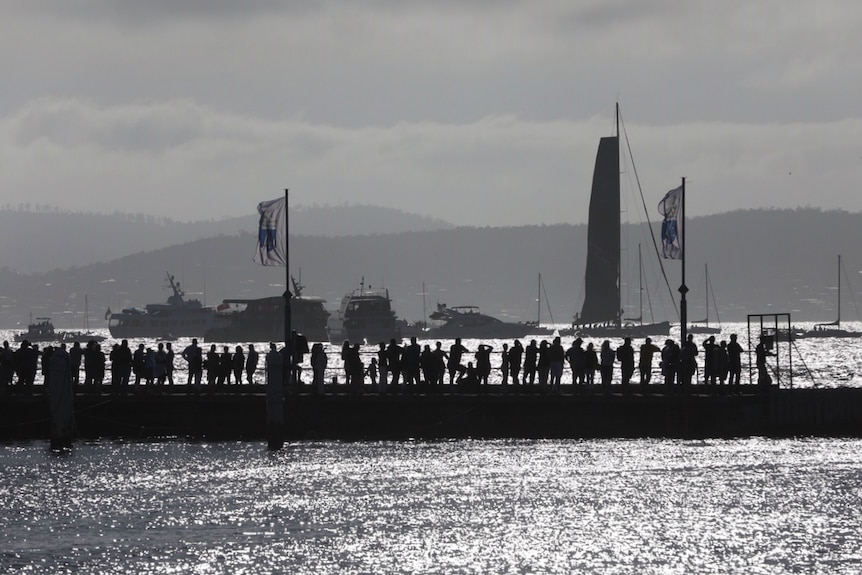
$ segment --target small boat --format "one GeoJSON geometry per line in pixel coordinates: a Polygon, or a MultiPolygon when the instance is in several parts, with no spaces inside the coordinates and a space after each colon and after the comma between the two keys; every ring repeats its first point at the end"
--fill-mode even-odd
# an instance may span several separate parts
{"type": "Polygon", "coordinates": [[[443,303],[438,303],[435,311],[429,315],[429,319],[443,323],[428,330],[426,337],[441,339],[509,339],[522,338],[531,334],[540,335],[551,332],[532,323],[506,322],[492,316],[480,312],[477,306],[467,305],[450,307],[443,303]]]}
{"type": "Polygon", "coordinates": [[[91,341],[99,342],[103,341],[106,337],[92,333],[86,333],[78,331],[56,331],[54,326],[50,318],[41,317],[43,318],[36,318],[35,322],[28,324],[27,331],[15,335],[13,339],[17,342],[27,341],[31,343],[64,343],[71,344],[76,342],[81,343],[87,343],[91,341]]]}
{"type": "Polygon", "coordinates": [[[836,320],[832,322],[815,324],[814,328],[798,335],[799,338],[856,338],[862,336],[862,332],[851,331],[841,328],[841,276],[842,270],[841,255],[838,255],[838,278],[837,287],[838,291],[837,298],[837,316],[836,320]]]}
{"type": "Polygon", "coordinates": [[[718,318],[718,310],[715,301],[714,292],[712,288],[707,265],[704,265],[705,273],[705,320],[692,322],[688,327],[687,332],[691,334],[721,334],[720,320],[718,318]],[[716,313],[716,318],[720,326],[709,326],[709,317],[710,295],[712,296],[712,300],[716,313]]]}
{"type": "Polygon", "coordinates": [[[111,336],[117,339],[130,338],[158,338],[168,333],[176,337],[202,337],[207,330],[225,324],[227,320],[223,317],[218,315],[213,307],[204,306],[198,299],[185,300],[185,293],[173,275],[167,272],[167,280],[172,293],[165,304],[147,304],[144,309],[134,308],[127,308],[118,313],[107,312],[106,317],[111,336]]]}
{"type": "Polygon", "coordinates": [[[339,344],[346,340],[356,344],[363,341],[369,343],[388,342],[392,339],[400,340],[402,336],[397,317],[392,308],[392,303],[387,289],[374,289],[370,286],[366,286],[363,277],[359,288],[348,293],[343,297],[339,308],[335,315],[330,317],[327,324],[328,340],[334,344],[339,344]]]}
{"type": "MultiPolygon", "coordinates": [[[[259,299],[227,299],[217,308],[220,315],[226,318],[226,324],[206,331],[203,338],[207,342],[264,342],[285,341],[284,319],[284,296],[273,296],[259,299]]],[[[310,342],[328,342],[327,321],[331,313],[324,308],[325,299],[319,297],[302,295],[303,287],[291,276],[295,294],[290,298],[291,322],[291,330],[303,335],[310,342]]]]}

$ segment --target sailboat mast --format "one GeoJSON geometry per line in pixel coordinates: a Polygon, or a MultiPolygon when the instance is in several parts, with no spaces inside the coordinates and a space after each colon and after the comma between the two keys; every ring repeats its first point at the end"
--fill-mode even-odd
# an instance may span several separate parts
{"type": "Polygon", "coordinates": [[[704,263],[705,275],[705,319],[705,323],[708,328],[709,325],[709,316],[708,312],[709,306],[709,285],[708,264],[704,263]]]}
{"type": "Polygon", "coordinates": [[[639,321],[643,324],[643,276],[642,263],[641,244],[638,244],[638,252],[639,274],[639,321]]]}
{"type": "Polygon", "coordinates": [[[542,281],[541,272],[538,275],[538,294],[537,303],[538,301],[537,308],[537,324],[536,322],[537,327],[541,325],[541,301],[542,281]]]}
{"type": "Polygon", "coordinates": [[[838,258],[838,289],[837,296],[838,294],[837,313],[837,325],[841,326],[840,325],[841,319],[841,256],[839,253],[838,258]]]}

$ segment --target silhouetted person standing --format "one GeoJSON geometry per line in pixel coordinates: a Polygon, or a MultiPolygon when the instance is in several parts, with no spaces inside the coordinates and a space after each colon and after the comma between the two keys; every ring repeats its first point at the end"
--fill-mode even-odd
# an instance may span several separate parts
{"type": "Polygon", "coordinates": [[[80,371],[83,355],[83,351],[79,342],[75,341],[68,352],[69,356],[71,379],[73,385],[78,385],[80,382],[80,371]]]}
{"type": "Polygon", "coordinates": [[[509,360],[509,347],[507,343],[503,343],[501,353],[501,362],[500,367],[502,374],[502,380],[501,385],[505,386],[508,385],[509,373],[510,369],[509,360]]]}
{"type": "Polygon", "coordinates": [[[396,339],[392,338],[387,349],[387,363],[390,375],[391,375],[391,383],[394,388],[397,389],[399,384],[399,379],[401,374],[402,356],[402,347],[397,343],[396,339]]]}
{"type": "Polygon", "coordinates": [[[642,388],[646,388],[651,381],[653,357],[655,353],[660,353],[661,349],[657,346],[653,344],[651,338],[647,337],[644,343],[640,346],[639,355],[639,368],[640,384],[642,388]]]}
{"type": "Polygon", "coordinates": [[[14,355],[9,345],[8,341],[4,341],[1,349],[0,350],[0,393],[5,394],[9,392],[11,387],[14,370],[14,355]]]}
{"type": "Polygon", "coordinates": [[[616,351],[616,356],[620,363],[621,367],[621,383],[625,389],[624,391],[628,391],[628,386],[634,373],[635,367],[634,349],[631,343],[631,337],[625,337],[624,342],[616,351]]]}
{"type": "Polygon", "coordinates": [[[539,385],[543,387],[547,385],[549,379],[550,369],[549,344],[546,340],[543,340],[539,345],[537,361],[537,368],[539,383],[539,385]]]}
{"type": "Polygon", "coordinates": [[[410,337],[410,344],[403,349],[402,360],[402,372],[405,385],[418,385],[421,378],[420,366],[421,360],[421,348],[417,341],[417,337],[410,337]]]}
{"type": "Polygon", "coordinates": [[[293,385],[297,386],[302,384],[302,365],[304,361],[305,354],[309,353],[308,340],[304,335],[294,330],[291,335],[292,342],[293,356],[291,362],[291,366],[293,378],[293,385]]]}
{"type": "Polygon", "coordinates": [[[165,347],[165,375],[168,385],[173,386],[174,384],[173,374],[174,372],[174,363],[175,353],[172,347],[172,342],[166,342],[165,347]]]}
{"type": "Polygon", "coordinates": [[[676,378],[679,367],[679,362],[680,350],[672,339],[667,339],[664,346],[661,351],[661,362],[662,372],[668,392],[672,391],[672,388],[675,383],[676,378]]]}
{"type": "Polygon", "coordinates": [[[386,346],[385,342],[379,342],[377,354],[377,366],[379,378],[379,387],[378,391],[381,393],[385,393],[388,383],[388,375],[389,371],[388,366],[388,360],[386,346]]]}
{"type": "Polygon", "coordinates": [[[520,374],[523,355],[524,352],[522,344],[519,340],[515,340],[512,347],[509,351],[508,360],[513,385],[517,385],[521,382],[519,378],[520,374]]]}
{"type": "Polygon", "coordinates": [[[716,352],[718,347],[715,343],[715,336],[710,336],[701,344],[704,349],[704,384],[715,385],[718,374],[716,352]]]}
{"type": "Polygon", "coordinates": [[[449,352],[448,365],[449,381],[450,385],[454,384],[458,376],[462,373],[463,369],[461,362],[463,354],[468,353],[467,348],[462,345],[460,338],[456,338],[454,342],[450,347],[449,352]]]}
{"type": "Polygon", "coordinates": [[[426,344],[423,349],[420,355],[420,367],[426,384],[433,385],[437,375],[434,373],[435,365],[435,359],[433,353],[429,344],[426,344]]]}
{"type": "Polygon", "coordinates": [[[741,358],[743,350],[737,339],[737,334],[731,334],[730,341],[727,346],[729,381],[729,385],[732,389],[736,388],[740,385],[741,373],[741,358]]]}
{"type": "Polygon", "coordinates": [[[523,381],[525,385],[533,385],[535,382],[537,368],[538,354],[538,349],[536,340],[532,340],[525,349],[524,356],[524,363],[523,367],[524,371],[524,379],[523,381]]]}
{"type": "Polygon", "coordinates": [[[361,357],[360,348],[360,344],[356,342],[350,349],[348,353],[351,376],[350,388],[352,392],[357,394],[362,393],[364,386],[364,380],[365,368],[361,357]]]}
{"type": "Polygon", "coordinates": [[[325,382],[325,375],[328,359],[323,347],[322,343],[313,343],[311,351],[311,364],[313,376],[313,392],[316,394],[323,394],[325,382]]]}
{"type": "Polygon", "coordinates": [[[154,371],[153,376],[156,384],[163,385],[166,379],[167,367],[167,354],[163,343],[159,342],[157,345],[157,349],[154,358],[154,371]]]}
{"type": "Polygon", "coordinates": [[[549,372],[549,382],[553,391],[559,393],[560,391],[561,379],[564,367],[565,357],[565,351],[562,345],[560,337],[555,337],[548,350],[549,372]]]}
{"type": "Polygon", "coordinates": [[[604,340],[601,345],[600,352],[600,365],[601,381],[602,387],[605,393],[609,393],[612,380],[615,358],[615,351],[611,348],[609,340],[604,340]]]}
{"type": "Polygon", "coordinates": [[[218,359],[219,368],[218,379],[218,385],[231,385],[231,377],[233,364],[232,363],[232,355],[228,346],[223,346],[223,350],[218,359]]]}
{"type": "Polygon", "coordinates": [[[116,350],[114,359],[112,361],[112,371],[116,371],[118,378],[118,384],[121,388],[125,388],[129,386],[131,376],[133,359],[132,352],[128,345],[128,341],[124,338],[116,350]]]}
{"type": "Polygon", "coordinates": [[[442,348],[442,342],[436,341],[434,350],[432,352],[434,364],[434,372],[435,378],[432,384],[436,386],[443,386],[446,370],[446,360],[448,359],[448,355],[442,348]]]}
{"type": "Polygon", "coordinates": [[[766,358],[774,354],[767,349],[765,337],[761,336],[755,350],[756,365],[758,374],[758,385],[767,388],[772,384],[772,378],[769,373],[766,358]]]}
{"type": "Polygon", "coordinates": [[[201,383],[203,368],[203,353],[200,347],[199,348],[197,338],[193,338],[191,344],[184,349],[181,355],[188,365],[188,374],[187,385],[193,385],[196,389],[200,387],[201,383]]]}
{"type": "Polygon", "coordinates": [[[476,374],[481,384],[487,386],[489,377],[491,370],[491,352],[493,351],[493,347],[488,345],[480,344],[475,354],[476,366],[476,374]]]}
{"type": "Polygon", "coordinates": [[[134,386],[139,386],[141,379],[145,377],[146,361],[146,353],[144,344],[140,343],[133,354],[132,365],[135,378],[134,386]]]}
{"type": "Polygon", "coordinates": [[[254,375],[257,369],[259,358],[259,354],[255,349],[253,344],[248,344],[248,352],[246,355],[245,372],[246,370],[247,383],[250,385],[254,383],[254,375]]]}
{"type": "Polygon", "coordinates": [[[599,367],[599,358],[593,343],[591,342],[587,344],[584,355],[584,371],[586,384],[590,386],[594,385],[595,372],[599,367]]]}
{"type": "Polygon", "coordinates": [[[218,352],[215,344],[211,344],[210,348],[206,355],[205,368],[206,369],[207,385],[212,386],[217,385],[219,382],[220,360],[218,352]]]}
{"type": "Polygon", "coordinates": [[[241,384],[243,379],[242,376],[246,362],[245,354],[241,346],[237,344],[232,360],[234,379],[237,385],[241,384]]]}
{"type": "Polygon", "coordinates": [[[697,346],[693,340],[693,335],[689,334],[686,341],[682,345],[679,352],[679,383],[684,387],[689,387],[697,370],[697,363],[696,358],[699,353],[697,346]]]}

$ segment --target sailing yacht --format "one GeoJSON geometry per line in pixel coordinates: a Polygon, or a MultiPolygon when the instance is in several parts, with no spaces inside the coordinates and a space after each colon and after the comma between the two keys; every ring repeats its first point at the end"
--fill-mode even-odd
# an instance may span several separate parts
{"type": "Polygon", "coordinates": [[[588,244],[585,283],[585,298],[581,312],[575,317],[570,333],[590,337],[644,337],[648,335],[669,335],[670,323],[666,321],[647,324],[640,322],[623,322],[622,316],[620,286],[621,252],[621,233],[619,104],[615,112],[615,135],[600,139],[593,176],[588,221],[588,244]]]}
{"type": "Polygon", "coordinates": [[[841,328],[841,274],[842,270],[841,255],[838,255],[838,275],[837,314],[837,318],[834,322],[815,324],[813,329],[802,333],[797,337],[806,338],[823,338],[827,337],[850,338],[854,338],[862,336],[862,332],[849,331],[841,328]]]}
{"type": "Polygon", "coordinates": [[[688,333],[695,334],[717,334],[721,333],[720,321],[718,318],[718,311],[715,305],[714,296],[709,276],[707,263],[704,265],[705,273],[705,319],[700,321],[693,322],[688,327],[688,333]],[[711,294],[716,312],[716,316],[719,326],[709,326],[709,318],[710,296],[711,294]]]}

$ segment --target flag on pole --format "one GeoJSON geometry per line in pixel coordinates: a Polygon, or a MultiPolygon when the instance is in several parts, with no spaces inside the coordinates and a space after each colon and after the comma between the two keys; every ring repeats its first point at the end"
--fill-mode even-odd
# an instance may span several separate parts
{"type": "Polygon", "coordinates": [[[663,217],[661,233],[662,249],[662,256],[667,259],[682,259],[682,249],[680,237],[678,220],[682,209],[682,201],[683,189],[681,185],[680,187],[670,190],[658,204],[658,211],[663,217]]]}
{"type": "Polygon", "coordinates": [[[277,199],[258,203],[257,209],[260,215],[257,247],[253,260],[264,266],[287,266],[286,239],[286,202],[284,197],[277,199]]]}

